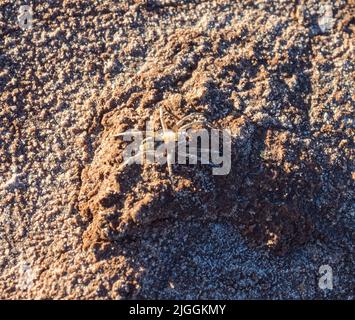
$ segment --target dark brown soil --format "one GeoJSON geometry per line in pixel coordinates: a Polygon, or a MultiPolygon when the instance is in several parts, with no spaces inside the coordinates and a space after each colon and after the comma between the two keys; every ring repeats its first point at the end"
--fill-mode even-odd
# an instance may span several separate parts
{"type": "MultiPolygon", "coordinates": [[[[241,20],[231,21],[230,25],[210,30],[196,27],[179,29],[170,36],[157,41],[145,63],[135,75],[126,75],[129,80],[117,85],[98,100],[104,115],[101,122],[102,130],[93,161],[83,172],[80,201],[82,215],[92,220],[84,236],[84,247],[99,245],[104,249],[109,242],[128,237],[137,237],[148,224],[167,229],[172,219],[219,220],[232,222],[253,244],[270,247],[281,254],[320,235],[314,223],[323,219],[332,211],[338,210],[341,202],[316,200],[333,197],[322,186],[322,171],[326,154],[316,146],[324,130],[332,137],[332,146],[338,148],[337,163],[327,162],[331,172],[341,169],[350,151],[350,135],[339,134],[338,127],[317,128],[314,117],[324,96],[314,87],[319,87],[317,75],[324,60],[312,58],[324,35],[310,36],[310,30],[295,16],[288,18],[259,17],[257,12],[251,11],[241,20]],[[122,151],[127,144],[115,137],[118,133],[131,129],[145,130],[145,122],[153,115],[157,119],[160,105],[170,110],[178,119],[192,112],[202,113],[216,128],[232,130],[232,170],[228,176],[212,176],[210,167],[175,165],[174,170],[175,184],[170,183],[166,166],[153,165],[131,166],[122,171],[118,169],[122,161],[122,151]]],[[[343,92],[335,92],[327,99],[345,99],[351,92],[342,84],[343,92]]],[[[351,104],[345,105],[337,111],[339,119],[345,119],[351,110],[351,104]]],[[[343,44],[341,51],[350,53],[348,32],[342,30],[343,44]]],[[[343,81],[339,76],[329,86],[329,90],[343,81]]],[[[342,182],[352,178],[349,172],[342,182]]]]}

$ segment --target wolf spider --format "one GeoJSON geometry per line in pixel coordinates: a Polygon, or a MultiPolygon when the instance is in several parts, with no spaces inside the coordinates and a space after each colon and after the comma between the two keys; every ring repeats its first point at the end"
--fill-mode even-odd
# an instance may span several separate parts
{"type": "MultiPolygon", "coordinates": [[[[156,140],[157,141],[162,141],[166,146],[174,144],[181,145],[182,143],[186,144],[189,140],[189,136],[186,130],[196,126],[204,126],[212,129],[212,126],[201,113],[194,112],[178,120],[171,130],[168,127],[164,115],[164,108],[161,106],[159,110],[159,116],[162,132],[148,131],[148,136],[143,139],[139,147],[139,152],[125,160],[119,167],[119,171],[122,171],[126,166],[136,162],[146,155],[151,154],[154,158],[157,154],[151,149],[149,144],[156,140]]],[[[215,151],[204,148],[194,148],[189,146],[189,153],[182,152],[178,151],[178,154],[191,159],[198,159],[197,155],[197,151],[204,152],[218,152],[220,151],[215,151]],[[195,154],[190,154],[191,151],[195,154]]],[[[174,183],[172,164],[173,166],[175,152],[170,154],[167,147],[166,161],[169,177],[171,182],[174,183]]],[[[127,131],[116,135],[116,137],[128,136],[133,136],[141,132],[137,131],[127,131]]]]}

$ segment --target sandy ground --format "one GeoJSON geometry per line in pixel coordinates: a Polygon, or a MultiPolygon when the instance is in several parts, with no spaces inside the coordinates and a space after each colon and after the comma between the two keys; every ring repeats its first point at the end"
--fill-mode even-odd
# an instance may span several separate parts
{"type": "MultiPolygon", "coordinates": [[[[23,31],[17,21],[20,2],[2,0],[0,6],[0,296],[4,299],[26,298],[47,299],[128,299],[132,298],[189,299],[234,299],[353,298],[353,244],[354,218],[353,189],[354,23],[354,3],[350,1],[239,1],[216,0],[186,1],[36,1],[33,7],[33,26],[23,31]],[[117,174],[120,158],[120,144],[112,137],[123,128],[137,127],[161,105],[169,105],[181,117],[192,111],[202,112],[214,126],[231,126],[236,136],[235,145],[240,147],[232,178],[212,188],[197,192],[198,203],[207,199],[207,211],[200,217],[197,209],[168,207],[161,194],[169,185],[165,168],[146,167],[139,172],[117,174]],[[318,288],[319,268],[328,264],[333,270],[333,291],[318,288]],[[219,195],[217,201],[227,204],[221,212],[208,203],[210,194],[219,195]],[[117,191],[109,205],[108,187],[117,191]]],[[[201,189],[201,183],[191,174],[174,168],[183,192],[188,181],[201,189]]],[[[168,195],[180,201],[175,190],[168,195]]],[[[191,198],[183,198],[189,207],[191,198]]]]}

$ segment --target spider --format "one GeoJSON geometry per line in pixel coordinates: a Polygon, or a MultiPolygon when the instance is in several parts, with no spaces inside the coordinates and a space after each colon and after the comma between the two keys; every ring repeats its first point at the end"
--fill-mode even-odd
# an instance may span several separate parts
{"type": "MultiPolygon", "coordinates": [[[[162,141],[167,146],[166,159],[167,167],[170,180],[173,184],[174,183],[172,166],[174,162],[175,153],[169,152],[168,146],[172,146],[184,144],[190,139],[187,133],[187,129],[197,126],[203,126],[212,128],[212,126],[201,113],[194,112],[178,120],[171,130],[169,129],[166,123],[164,115],[164,108],[161,106],[159,110],[159,115],[162,132],[147,131],[148,136],[141,141],[138,152],[124,161],[119,167],[119,171],[122,171],[126,166],[139,161],[146,155],[150,155],[155,158],[157,155],[151,147],[154,140],[162,141]]],[[[190,145],[188,154],[179,150],[178,154],[187,157],[197,160],[197,148],[191,147],[190,145]]],[[[133,136],[142,133],[139,131],[134,131],[134,130],[117,134],[116,137],[129,136],[133,136]]],[[[215,151],[204,148],[199,148],[200,152],[218,152],[220,151],[215,151]]]]}

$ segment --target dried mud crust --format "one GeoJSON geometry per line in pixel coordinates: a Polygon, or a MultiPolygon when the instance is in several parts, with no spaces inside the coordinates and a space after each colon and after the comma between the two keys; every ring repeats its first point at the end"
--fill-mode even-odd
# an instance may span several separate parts
{"type": "MultiPolygon", "coordinates": [[[[353,57],[351,37],[346,14],[338,13],[337,26],[337,41],[328,34],[318,34],[307,25],[307,16],[301,19],[297,11],[294,17],[261,17],[251,11],[227,25],[210,29],[207,24],[178,30],[169,37],[162,37],[151,50],[146,61],[136,73],[126,73],[119,78],[114,88],[108,90],[95,102],[103,117],[96,119],[102,127],[92,162],[83,171],[79,202],[80,213],[88,220],[88,228],[84,235],[84,248],[93,247],[101,252],[113,241],[136,238],[147,225],[168,229],[171,221],[180,219],[209,221],[224,220],[233,223],[252,244],[269,247],[281,255],[310,239],[322,236],[322,222],[327,223],[336,213],[348,211],[351,195],[351,157],[350,150],[352,129],[349,122],[353,100],[351,77],[353,70],[353,57]],[[145,130],[145,121],[154,115],[158,120],[159,106],[163,106],[179,119],[192,112],[201,112],[215,128],[229,128],[232,134],[232,169],[228,176],[213,176],[209,166],[175,165],[173,169],[175,184],[170,183],[166,165],[131,165],[120,171],[119,167],[122,162],[122,152],[127,144],[115,135],[131,128],[145,130]],[[335,118],[333,122],[318,121],[326,116],[335,118]],[[329,71],[334,76],[331,80],[324,81],[329,71]]],[[[167,114],[167,122],[173,127],[175,119],[167,114]]],[[[156,129],[161,128],[157,119],[156,129]]]]}

